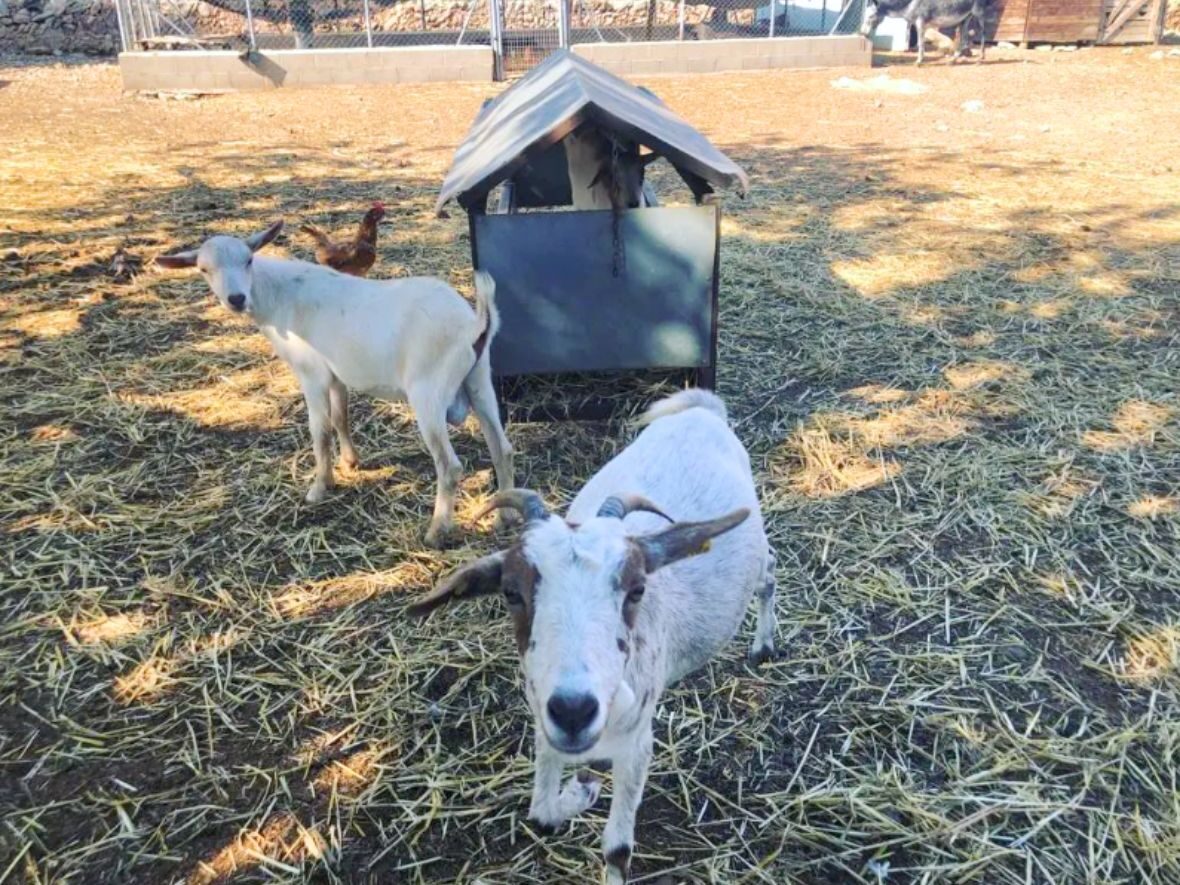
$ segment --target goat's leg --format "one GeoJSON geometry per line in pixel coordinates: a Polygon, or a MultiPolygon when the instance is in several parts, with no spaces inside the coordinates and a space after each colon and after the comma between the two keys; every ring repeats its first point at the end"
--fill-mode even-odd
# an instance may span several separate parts
{"type": "Polygon", "coordinates": [[[954,62],[965,55],[964,46],[964,42],[966,35],[967,19],[956,28],[956,39],[955,46],[949,59],[948,64],[954,65],[954,62]]]}
{"type": "Polygon", "coordinates": [[[918,17],[915,22],[917,31],[918,55],[916,62],[916,66],[921,66],[924,62],[925,30],[926,21],[924,17],[918,17]]]}
{"type": "Polygon", "coordinates": [[[315,477],[306,497],[306,502],[314,504],[323,500],[328,490],[333,488],[331,431],[330,416],[331,410],[328,386],[317,381],[305,381],[301,379],[307,408],[315,462],[315,477]]]}
{"type": "Polygon", "coordinates": [[[587,773],[580,772],[570,777],[563,788],[561,782],[563,764],[559,756],[539,737],[535,758],[535,775],[533,792],[528,818],[538,827],[548,832],[554,831],[562,824],[591,807],[598,799],[601,787],[600,781],[587,773]]]}
{"type": "Polygon", "coordinates": [[[775,605],[777,582],[775,573],[776,559],[773,551],[768,551],[764,573],[761,578],[761,582],[756,592],[758,607],[755,635],[750,652],[752,662],[761,663],[774,657],[774,640],[777,623],[775,605]]]}
{"type": "MultiPolygon", "coordinates": [[[[514,487],[514,452],[501,423],[489,366],[485,360],[480,363],[464,382],[464,389],[478,420],[494,466],[499,490],[504,491],[514,487]]],[[[497,524],[503,524],[507,510],[497,510],[497,524]]]]}
{"type": "Polygon", "coordinates": [[[634,738],[627,751],[617,754],[613,760],[613,774],[614,792],[603,841],[607,885],[623,885],[627,879],[634,842],[634,828],[652,754],[652,736],[649,721],[634,738]]]}
{"type": "Polygon", "coordinates": [[[424,539],[427,546],[442,547],[453,525],[454,502],[461,471],[461,465],[450,441],[445,418],[445,405],[437,396],[415,397],[412,393],[409,398],[415,411],[422,438],[433,459],[437,477],[437,486],[433,515],[424,539]]]}
{"type": "Polygon", "coordinates": [[[349,396],[347,387],[337,378],[333,378],[329,388],[331,422],[339,440],[341,449],[340,458],[340,463],[347,468],[356,470],[359,466],[359,459],[351,438],[349,416],[349,396]]]}
{"type": "Polygon", "coordinates": [[[980,30],[980,43],[979,47],[980,51],[979,64],[983,63],[985,54],[986,34],[986,19],[982,14],[976,17],[976,20],[980,30]]]}

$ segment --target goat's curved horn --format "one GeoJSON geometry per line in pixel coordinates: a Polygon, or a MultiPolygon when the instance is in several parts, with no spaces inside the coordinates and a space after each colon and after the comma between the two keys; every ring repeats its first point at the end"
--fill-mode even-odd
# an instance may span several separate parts
{"type": "Polygon", "coordinates": [[[520,512],[527,524],[548,519],[550,515],[548,509],[540,495],[536,492],[528,489],[511,489],[496,493],[485,507],[475,517],[476,521],[497,509],[504,508],[511,508],[520,512]]]}
{"type": "Polygon", "coordinates": [[[671,523],[676,522],[646,497],[636,494],[624,494],[607,498],[600,507],[597,514],[598,517],[610,517],[622,519],[629,513],[639,511],[652,513],[662,517],[671,523]]]}

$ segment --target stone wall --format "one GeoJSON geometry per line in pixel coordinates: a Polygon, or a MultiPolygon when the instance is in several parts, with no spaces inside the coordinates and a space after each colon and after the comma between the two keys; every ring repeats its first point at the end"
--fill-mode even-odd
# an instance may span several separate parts
{"type": "MultiPolygon", "coordinates": [[[[371,0],[371,23],[375,31],[458,31],[468,14],[468,0],[404,0],[394,3],[383,0],[371,0]]],[[[571,24],[574,28],[643,27],[647,23],[648,0],[584,0],[579,9],[576,3],[571,24]]],[[[313,0],[316,32],[358,31],[363,29],[362,0],[313,0]]],[[[558,20],[557,0],[506,0],[504,20],[508,29],[556,28],[558,20]]],[[[244,26],[242,17],[197,0],[179,3],[187,19],[197,24],[198,33],[239,33],[244,26]]],[[[252,5],[258,30],[264,32],[290,32],[286,19],[286,0],[255,0],[252,5]]],[[[654,19],[657,24],[672,25],[678,22],[679,0],[657,0],[654,19]]],[[[732,8],[751,5],[752,0],[728,0],[730,10],[726,19],[732,24],[752,24],[753,8],[732,8]]],[[[695,24],[708,20],[713,13],[713,6],[686,4],[686,23],[695,24]]],[[[468,29],[484,30],[488,28],[487,3],[481,0],[468,21],[468,29]]]]}
{"type": "MultiPolygon", "coordinates": [[[[44,54],[63,52],[111,54],[119,49],[118,27],[113,0],[0,0],[0,52],[44,54]]],[[[393,3],[383,0],[371,0],[371,21],[375,32],[459,31],[468,13],[467,0],[405,0],[393,3]]],[[[573,15],[573,28],[642,28],[647,24],[648,0],[585,0],[573,15]]],[[[174,0],[169,5],[168,16],[188,23],[198,35],[211,36],[245,35],[246,26],[244,16],[199,0],[174,0]]],[[[363,32],[362,0],[313,0],[315,33],[363,32]]],[[[557,0],[508,0],[504,21],[509,29],[557,28],[557,0]]],[[[287,18],[287,0],[252,0],[256,31],[260,34],[290,34],[292,29],[287,18]]],[[[656,0],[654,23],[666,27],[675,26],[678,19],[678,0],[656,0]]],[[[709,19],[714,9],[706,5],[687,5],[685,19],[690,27],[709,19]]],[[[480,2],[467,22],[469,30],[484,31],[488,28],[487,3],[480,2]]],[[[752,25],[753,9],[734,9],[727,15],[730,25],[752,25]]],[[[751,0],[729,0],[735,5],[749,5],[751,0]]]]}
{"type": "Polygon", "coordinates": [[[118,49],[118,30],[116,14],[111,0],[0,0],[0,53],[54,54],[61,53],[112,54],[118,49]]]}

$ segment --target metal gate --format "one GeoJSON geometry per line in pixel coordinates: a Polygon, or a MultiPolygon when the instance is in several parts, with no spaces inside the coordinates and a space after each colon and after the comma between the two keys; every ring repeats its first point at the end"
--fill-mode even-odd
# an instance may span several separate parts
{"type": "Polygon", "coordinates": [[[505,79],[526,72],[557,49],[569,46],[569,0],[490,0],[493,10],[493,46],[496,52],[498,78],[505,79]]]}

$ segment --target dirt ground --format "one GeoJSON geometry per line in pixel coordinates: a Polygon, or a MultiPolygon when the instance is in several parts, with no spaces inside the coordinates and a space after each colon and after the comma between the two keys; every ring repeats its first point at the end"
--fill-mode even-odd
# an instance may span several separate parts
{"type": "MultiPolygon", "coordinates": [[[[989,54],[988,64],[661,78],[644,82],[750,172],[750,195],[725,197],[719,388],[754,462],[778,564],[781,657],[758,669],[744,663],[742,642],[666,695],[656,723],[657,750],[639,823],[635,876],[658,882],[1180,882],[1180,366],[1180,60],[1143,48],[989,54]],[[875,89],[835,89],[831,80],[885,76],[875,89]]],[[[471,426],[455,435],[465,467],[457,547],[440,554],[421,545],[433,491],[430,465],[403,406],[357,402],[353,426],[365,465],[316,510],[301,503],[311,465],[304,411],[293,380],[249,327],[221,312],[195,277],[150,269],[152,257],[217,232],[249,233],[279,216],[348,228],[373,198],[389,205],[377,274],[435,273],[470,291],[470,260],[462,212],[438,220],[430,209],[455,147],[492,85],[337,88],[173,100],[123,96],[112,66],[0,66],[0,882],[597,882],[606,799],[560,834],[543,838],[526,823],[531,739],[501,603],[484,600],[411,623],[404,602],[457,564],[504,541],[470,519],[492,487],[487,454],[471,426]]],[[[623,423],[511,425],[520,481],[559,506],[631,433],[623,423]]],[[[275,251],[311,256],[293,224],[275,251]]],[[[684,196],[656,165],[660,193],[684,196]]]]}

